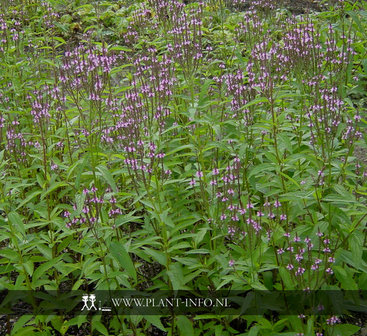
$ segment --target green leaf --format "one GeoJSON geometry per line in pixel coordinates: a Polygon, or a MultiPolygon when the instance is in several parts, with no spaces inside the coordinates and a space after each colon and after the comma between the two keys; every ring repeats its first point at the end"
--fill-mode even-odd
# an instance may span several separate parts
{"type": "Polygon", "coordinates": [[[248,179],[249,178],[253,176],[256,176],[260,174],[265,172],[274,171],[275,169],[275,168],[274,164],[265,163],[263,164],[257,165],[253,167],[250,171],[248,175],[248,179]]]}
{"type": "Polygon", "coordinates": [[[79,315],[69,320],[64,322],[64,327],[68,327],[70,326],[77,325],[79,329],[80,328],[82,324],[86,322],[88,317],[87,315],[79,315]]]}
{"type": "Polygon", "coordinates": [[[357,14],[358,13],[356,13],[352,11],[348,11],[348,13],[352,18],[358,27],[358,31],[364,35],[364,38],[366,38],[365,28],[363,26],[357,14]]]}
{"type": "Polygon", "coordinates": [[[53,259],[52,258],[52,249],[47,246],[43,244],[37,244],[37,249],[49,260],[53,259]]]}
{"type": "Polygon", "coordinates": [[[347,324],[343,324],[341,325],[336,325],[333,327],[333,331],[332,334],[338,336],[336,335],[345,336],[349,336],[356,335],[356,334],[360,329],[360,327],[355,325],[347,324]]]}
{"type": "Polygon", "coordinates": [[[279,139],[280,139],[282,144],[286,150],[287,150],[291,153],[293,152],[292,149],[292,145],[291,141],[287,135],[287,134],[282,133],[280,134],[279,135],[279,139]]]}
{"type": "Polygon", "coordinates": [[[66,44],[66,42],[63,38],[55,36],[53,36],[53,39],[61,43],[58,45],[65,44],[66,44]]]}
{"type": "Polygon", "coordinates": [[[77,168],[77,174],[75,180],[75,188],[78,190],[80,186],[81,177],[85,167],[87,165],[88,157],[86,156],[84,156],[84,158],[79,160],[78,163],[77,161],[73,167],[72,165],[68,173],[68,178],[69,178],[75,168],[77,168]]]}
{"type": "Polygon", "coordinates": [[[112,242],[110,246],[110,251],[112,255],[124,270],[125,269],[128,274],[133,278],[136,283],[137,280],[137,276],[135,268],[133,263],[130,257],[123,244],[119,242],[112,242]]]}
{"type": "Polygon", "coordinates": [[[14,224],[17,229],[22,235],[24,238],[25,236],[25,227],[22,219],[18,213],[14,212],[10,212],[8,215],[8,220],[9,218],[10,223],[14,224]]]}
{"type": "Polygon", "coordinates": [[[97,320],[93,320],[92,323],[92,327],[98,331],[99,332],[106,336],[110,335],[109,334],[108,331],[104,325],[99,321],[97,320]]]}
{"type": "Polygon", "coordinates": [[[251,328],[249,334],[248,332],[248,336],[257,336],[261,328],[259,327],[261,326],[256,325],[251,328]]]}
{"type": "Polygon", "coordinates": [[[20,329],[25,327],[26,323],[30,321],[31,320],[33,316],[31,315],[23,315],[13,324],[12,333],[13,334],[14,334],[20,329]]]}
{"type": "Polygon", "coordinates": [[[253,105],[255,105],[261,103],[265,103],[269,101],[268,98],[264,97],[260,97],[258,98],[254,98],[256,99],[252,100],[246,104],[245,105],[244,104],[242,108],[245,109],[253,105]]]}
{"type": "Polygon", "coordinates": [[[167,274],[172,284],[173,290],[190,290],[190,288],[186,286],[185,285],[185,280],[182,265],[178,263],[174,263],[169,265],[169,269],[167,270],[167,274]]]}
{"type": "Polygon", "coordinates": [[[159,329],[165,332],[167,331],[165,327],[163,325],[161,321],[159,316],[153,315],[145,315],[144,318],[150,323],[159,329]]]}
{"type": "Polygon", "coordinates": [[[296,181],[292,178],[286,174],[280,171],[278,171],[278,173],[286,178],[295,184],[298,189],[300,185],[299,185],[297,181],[296,181]]]}
{"type": "Polygon", "coordinates": [[[192,323],[186,316],[180,315],[182,316],[177,316],[177,325],[180,333],[179,334],[179,335],[186,336],[195,336],[195,335],[192,323]]]}
{"type": "Polygon", "coordinates": [[[159,217],[162,223],[163,223],[172,228],[176,227],[175,226],[174,222],[172,221],[171,216],[169,213],[169,209],[166,210],[162,212],[159,216],[159,217]]]}
{"type": "Polygon", "coordinates": [[[32,286],[33,288],[37,288],[39,285],[39,281],[46,272],[50,270],[61,260],[62,256],[60,256],[58,257],[50,260],[42,264],[36,268],[33,274],[32,279],[32,286]]]}
{"type": "Polygon", "coordinates": [[[170,253],[176,250],[181,250],[189,248],[191,248],[191,246],[189,242],[185,241],[184,242],[176,243],[178,244],[173,244],[173,246],[168,249],[169,254],[170,253]]]}
{"type": "Polygon", "coordinates": [[[367,273],[367,264],[361,259],[353,255],[354,254],[350,251],[343,250],[341,251],[337,251],[336,254],[336,263],[343,262],[344,262],[358,270],[362,271],[367,273]]]}
{"type": "Polygon", "coordinates": [[[184,254],[210,254],[210,250],[206,249],[193,249],[189,251],[184,252],[186,253],[184,254]]]}
{"type": "Polygon", "coordinates": [[[354,280],[353,280],[351,272],[347,272],[347,270],[340,266],[334,265],[333,268],[334,273],[337,279],[341,284],[342,288],[345,290],[359,290],[358,286],[354,280]]]}
{"type": "Polygon", "coordinates": [[[290,192],[283,194],[280,196],[279,201],[291,201],[295,202],[304,199],[304,200],[309,199],[313,199],[312,194],[313,194],[313,190],[306,192],[302,191],[292,192],[290,192]]]}
{"type": "Polygon", "coordinates": [[[25,270],[29,276],[32,276],[34,269],[34,265],[32,261],[30,260],[29,260],[23,263],[23,265],[25,270]]]}
{"type": "Polygon", "coordinates": [[[41,200],[45,198],[48,194],[57,189],[63,187],[68,186],[68,184],[64,182],[58,182],[51,184],[49,188],[44,192],[43,192],[41,196],[41,200]]]}
{"type": "Polygon", "coordinates": [[[127,223],[134,222],[134,223],[138,223],[140,221],[140,217],[136,216],[132,216],[133,212],[129,212],[131,213],[118,217],[116,220],[116,224],[115,222],[116,227],[119,227],[127,223]]]}
{"type": "Polygon", "coordinates": [[[164,266],[166,266],[167,262],[167,260],[165,254],[162,252],[154,250],[150,248],[144,247],[145,252],[153,258],[153,260],[157,261],[159,263],[164,266]]]}
{"type": "Polygon", "coordinates": [[[111,187],[114,192],[117,192],[118,190],[115,182],[112,175],[109,171],[106,166],[100,165],[96,167],[98,168],[97,169],[102,175],[102,176],[111,187]]]}
{"type": "Polygon", "coordinates": [[[15,333],[16,334],[12,334],[12,336],[27,336],[35,333],[32,333],[35,331],[35,327],[31,326],[26,326],[28,327],[23,327],[20,331],[15,333]]]}
{"type": "Polygon", "coordinates": [[[196,234],[194,239],[196,247],[197,245],[198,247],[198,244],[202,241],[208,230],[210,230],[210,228],[200,228],[196,234]]]}
{"type": "Polygon", "coordinates": [[[83,194],[79,194],[75,195],[76,202],[77,208],[77,212],[80,213],[81,213],[85,203],[86,196],[83,192],[83,194]]]}
{"type": "MultiPolygon", "coordinates": [[[[354,197],[350,197],[346,198],[347,197],[339,195],[335,194],[332,194],[323,198],[322,201],[331,202],[336,204],[345,205],[345,203],[360,203],[356,201],[354,197]]],[[[360,204],[361,206],[363,205],[361,204],[360,204]]]]}
{"type": "Polygon", "coordinates": [[[8,248],[10,249],[4,249],[0,250],[0,256],[1,256],[8,259],[13,262],[17,262],[19,258],[19,256],[17,250],[12,249],[8,248]]]}
{"type": "Polygon", "coordinates": [[[279,273],[284,284],[286,290],[290,290],[294,289],[294,285],[290,274],[288,270],[284,267],[279,267],[279,273]]]}
{"type": "Polygon", "coordinates": [[[128,52],[132,51],[132,50],[124,46],[114,46],[108,49],[111,50],[120,51],[124,51],[128,52]]]}
{"type": "Polygon", "coordinates": [[[360,277],[358,283],[359,289],[362,290],[366,291],[367,289],[367,273],[363,273],[360,277]]]}
{"type": "Polygon", "coordinates": [[[18,206],[16,209],[17,210],[26,204],[30,202],[33,198],[42,193],[43,192],[39,190],[37,191],[36,191],[27,196],[18,206]]]}

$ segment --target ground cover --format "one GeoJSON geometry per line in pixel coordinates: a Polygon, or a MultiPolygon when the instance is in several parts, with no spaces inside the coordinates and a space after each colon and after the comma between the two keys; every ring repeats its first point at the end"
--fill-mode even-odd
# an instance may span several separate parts
{"type": "Polygon", "coordinates": [[[304,8],[291,2],[224,0],[193,1],[165,0],[129,1],[12,1],[1,1],[0,28],[0,277],[2,334],[19,335],[334,335],[350,336],[363,332],[367,278],[366,225],[367,220],[366,113],[367,58],[366,53],[367,7],[364,1],[303,2],[304,8]],[[103,313],[92,306],[103,293],[122,293],[117,290],[130,290],[133,294],[174,296],[179,289],[193,300],[180,311],[151,306],[136,315],[129,313],[103,313]],[[192,308],[196,299],[218,298],[234,297],[231,315],[225,307],[200,306],[199,313],[192,308]]]}

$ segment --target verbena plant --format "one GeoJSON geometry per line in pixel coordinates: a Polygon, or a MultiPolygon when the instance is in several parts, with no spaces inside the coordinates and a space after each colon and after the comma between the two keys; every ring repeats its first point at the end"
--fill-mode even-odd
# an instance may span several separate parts
{"type": "MultiPolygon", "coordinates": [[[[87,2],[2,1],[0,20],[0,132],[1,288],[11,290],[115,290],[119,289],[152,290],[304,290],[367,290],[366,237],[366,92],[367,63],[365,54],[367,14],[364,2],[339,1],[333,8],[295,16],[272,1],[191,1],[87,2]]],[[[353,335],[360,329],[346,316],[215,316],[114,316],[107,320],[99,316],[23,315],[15,320],[8,317],[3,330],[11,335],[71,335],[79,332],[92,335],[353,335]]]]}

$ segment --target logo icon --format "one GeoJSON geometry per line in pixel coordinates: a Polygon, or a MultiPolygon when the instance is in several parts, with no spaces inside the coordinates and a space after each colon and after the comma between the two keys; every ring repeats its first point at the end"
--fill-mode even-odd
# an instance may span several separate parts
{"type": "Polygon", "coordinates": [[[95,305],[96,300],[96,296],[93,294],[85,294],[82,296],[82,300],[84,303],[83,308],[82,306],[81,311],[85,310],[86,308],[88,311],[93,310],[97,310],[97,308],[95,305]],[[91,303],[88,305],[89,301],[91,303]]]}

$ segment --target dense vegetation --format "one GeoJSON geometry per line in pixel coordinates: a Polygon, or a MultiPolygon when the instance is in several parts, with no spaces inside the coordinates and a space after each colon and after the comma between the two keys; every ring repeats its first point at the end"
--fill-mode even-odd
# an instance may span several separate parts
{"type": "MultiPolygon", "coordinates": [[[[15,0],[1,2],[0,19],[0,289],[29,291],[70,289],[82,291],[128,289],[149,291],[182,289],[194,292],[228,290],[367,290],[367,251],[366,247],[367,199],[366,141],[367,29],[367,6],[365,2],[338,1],[331,7],[324,3],[322,11],[293,12],[272,0],[240,1],[214,0],[184,2],[177,0],[116,1],[15,0]]],[[[361,329],[354,324],[353,312],[337,315],[311,315],[299,315],[205,315],[133,316],[105,315],[42,315],[2,316],[2,333],[14,335],[249,335],[354,335],[361,329]]]]}

